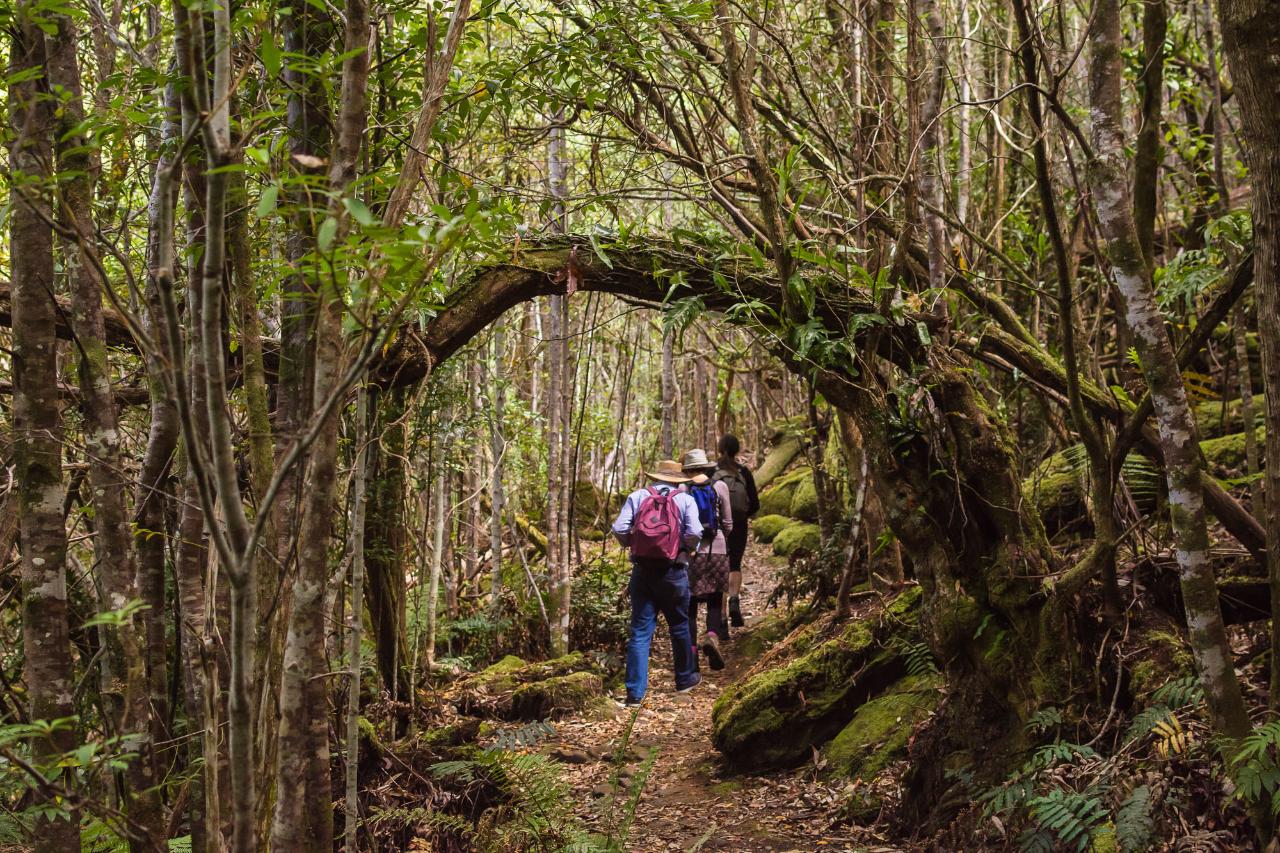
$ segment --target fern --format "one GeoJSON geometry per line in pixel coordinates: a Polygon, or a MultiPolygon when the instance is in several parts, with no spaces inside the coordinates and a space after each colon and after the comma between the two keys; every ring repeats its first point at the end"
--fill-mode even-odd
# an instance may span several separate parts
{"type": "Polygon", "coordinates": [[[1246,737],[1231,760],[1230,773],[1236,785],[1235,797],[1250,803],[1268,802],[1273,814],[1280,814],[1280,719],[1256,728],[1246,737]]]}
{"type": "Polygon", "coordinates": [[[939,670],[936,664],[933,654],[928,645],[922,642],[913,642],[899,637],[892,645],[903,657],[907,674],[913,676],[925,676],[938,674],[939,670]]]}
{"type": "Polygon", "coordinates": [[[1116,840],[1123,853],[1140,853],[1151,845],[1154,834],[1154,823],[1151,812],[1151,790],[1146,784],[1134,788],[1115,813],[1114,823],[1116,840]]]}
{"type": "Polygon", "coordinates": [[[1197,706],[1204,701],[1203,689],[1197,677],[1193,675],[1172,680],[1155,691],[1152,696],[1153,704],[1164,705],[1173,710],[1179,710],[1188,706],[1197,706]]]}
{"type": "Polygon", "coordinates": [[[1042,734],[1058,727],[1063,723],[1063,717],[1061,709],[1051,706],[1039,710],[1030,715],[1024,727],[1027,732],[1035,734],[1042,734]]]}
{"type": "Polygon", "coordinates": [[[1098,797],[1089,792],[1083,793],[1058,789],[1028,800],[1027,806],[1039,828],[1052,833],[1062,847],[1084,853],[1089,847],[1093,835],[1108,817],[1107,810],[1098,797]]]}
{"type": "Polygon", "coordinates": [[[545,721],[535,721],[513,729],[505,730],[499,733],[494,743],[484,749],[487,751],[508,751],[535,746],[549,738],[556,736],[557,732],[553,725],[545,721]]]}

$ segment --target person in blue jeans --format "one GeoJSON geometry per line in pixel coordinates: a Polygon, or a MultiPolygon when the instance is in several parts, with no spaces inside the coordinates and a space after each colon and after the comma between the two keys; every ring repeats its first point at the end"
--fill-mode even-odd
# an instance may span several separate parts
{"type": "MultiPolygon", "coordinates": [[[[676,559],[665,565],[655,566],[633,563],[629,586],[631,602],[631,618],[626,658],[626,705],[639,706],[647,691],[650,648],[659,612],[666,619],[673,649],[673,667],[677,692],[687,693],[702,680],[696,669],[688,620],[689,584],[687,569],[690,554],[701,539],[703,528],[694,497],[676,490],[678,485],[688,481],[677,461],[665,460],[648,474],[654,488],[664,494],[672,493],[681,518],[681,549],[676,559]]],[[[628,495],[612,528],[614,535],[624,547],[629,546],[635,516],[649,492],[646,487],[628,495]]]]}

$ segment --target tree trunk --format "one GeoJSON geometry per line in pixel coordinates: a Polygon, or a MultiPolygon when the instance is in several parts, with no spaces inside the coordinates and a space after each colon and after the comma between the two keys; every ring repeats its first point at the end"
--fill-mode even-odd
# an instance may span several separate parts
{"type": "Polygon", "coordinates": [[[1250,728],[1221,614],[1213,572],[1208,560],[1208,536],[1201,484],[1201,466],[1195,421],[1163,318],[1156,304],[1151,276],[1134,226],[1124,139],[1120,89],[1122,74],[1120,19],[1118,0],[1100,0],[1095,6],[1089,76],[1093,157],[1088,174],[1112,274],[1125,305],[1126,318],[1154,404],[1168,480],[1170,512],[1191,645],[1216,731],[1233,740],[1244,736],[1250,728]]]}
{"type": "Polygon", "coordinates": [[[1154,241],[1161,156],[1164,48],[1167,26],[1166,0],[1143,0],[1142,34],[1143,38],[1142,62],[1138,82],[1141,99],[1140,121],[1135,144],[1133,194],[1133,213],[1135,228],[1146,264],[1151,268],[1155,267],[1154,241]]]}
{"type": "Polygon", "coordinates": [[[504,362],[506,353],[504,329],[500,323],[494,327],[492,344],[493,350],[490,389],[490,442],[491,456],[490,505],[490,538],[491,560],[490,607],[495,614],[499,611],[502,585],[502,515],[504,506],[503,483],[504,456],[506,447],[503,431],[503,421],[506,403],[505,390],[504,362]]]}
{"type": "MultiPolygon", "coordinates": [[[[55,15],[56,33],[46,36],[48,82],[62,94],[54,128],[60,195],[56,217],[61,227],[63,267],[71,294],[72,324],[76,340],[84,435],[97,536],[94,547],[102,598],[99,605],[103,611],[120,611],[139,598],[136,558],[124,477],[117,410],[111,386],[102,305],[105,282],[101,277],[93,212],[94,176],[96,171],[82,127],[85,120],[77,49],[77,33],[70,16],[55,15]]],[[[134,737],[137,756],[126,770],[128,813],[146,837],[130,848],[151,850],[164,848],[164,823],[159,796],[146,665],[148,659],[141,618],[135,611],[119,622],[109,645],[113,671],[124,675],[116,732],[134,737]]]]}
{"type": "Polygon", "coordinates": [[[367,447],[368,441],[367,391],[363,384],[358,393],[356,412],[355,448],[356,460],[351,490],[352,516],[350,524],[351,536],[350,604],[348,618],[348,665],[345,772],[345,849],[350,853],[357,853],[358,807],[359,717],[361,686],[361,638],[363,619],[365,501],[367,447]]]}
{"type": "Polygon", "coordinates": [[[370,448],[368,488],[368,511],[365,515],[365,556],[367,601],[378,668],[384,688],[393,699],[403,699],[407,694],[406,665],[408,653],[405,608],[407,543],[405,454],[406,450],[405,398],[403,389],[378,390],[373,397],[374,442],[370,448]]]}
{"type": "MultiPolygon", "coordinates": [[[[10,237],[13,327],[12,335],[14,383],[13,448],[18,498],[24,674],[31,720],[49,721],[74,717],[74,681],[69,637],[66,570],[67,541],[62,511],[65,493],[62,469],[62,426],[57,378],[53,247],[50,206],[42,194],[51,176],[52,100],[37,71],[45,66],[44,37],[24,4],[16,8],[10,57],[10,123],[14,135],[10,150],[11,187],[10,237]]],[[[73,808],[66,819],[40,819],[35,826],[35,853],[69,853],[80,849],[79,816],[73,808]]],[[[67,725],[31,741],[31,755],[38,763],[55,762],[60,754],[74,749],[79,740],[76,726],[67,725]]],[[[56,809],[53,794],[37,789],[34,801],[56,809]]],[[[66,770],[57,777],[62,784],[72,783],[74,776],[66,770]]]]}
{"type": "Polygon", "coordinates": [[[1280,418],[1280,124],[1280,22],[1273,5],[1265,0],[1218,0],[1225,49],[1244,126],[1252,192],[1257,310],[1265,395],[1265,523],[1273,621],[1271,652],[1271,708],[1280,708],[1280,612],[1280,418]]]}

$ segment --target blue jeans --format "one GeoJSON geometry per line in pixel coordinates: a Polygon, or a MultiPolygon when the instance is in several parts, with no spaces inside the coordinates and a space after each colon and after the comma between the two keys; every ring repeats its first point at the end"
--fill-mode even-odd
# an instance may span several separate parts
{"type": "Polygon", "coordinates": [[[629,587],[632,611],[626,659],[626,688],[629,699],[642,699],[647,691],[650,647],[660,611],[666,620],[672,644],[676,689],[682,689],[695,680],[695,663],[688,621],[689,590],[688,573],[683,565],[673,564],[664,570],[633,565],[629,587]]]}

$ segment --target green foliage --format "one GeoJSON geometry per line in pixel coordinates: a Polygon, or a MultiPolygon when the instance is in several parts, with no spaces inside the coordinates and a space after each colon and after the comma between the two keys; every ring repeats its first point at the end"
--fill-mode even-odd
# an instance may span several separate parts
{"type": "Polygon", "coordinates": [[[626,552],[619,548],[595,558],[578,567],[572,581],[570,625],[570,644],[572,648],[586,651],[595,650],[614,655],[626,640],[629,622],[629,611],[623,604],[624,594],[629,581],[631,567],[626,552]]]}
{"type": "Polygon", "coordinates": [[[1249,804],[1266,804],[1273,816],[1280,815],[1280,719],[1255,728],[1244,740],[1230,761],[1230,774],[1236,785],[1235,796],[1249,804]]]}
{"type": "Polygon", "coordinates": [[[543,755],[494,750],[479,753],[472,759],[437,763],[430,768],[431,774],[441,780],[464,785],[480,785],[495,791],[499,802],[487,808],[475,819],[440,811],[428,811],[419,815],[428,825],[464,840],[471,849],[481,852],[563,850],[588,843],[591,837],[574,814],[572,793],[560,777],[556,765],[543,755]]]}
{"type": "Polygon", "coordinates": [[[1115,836],[1122,853],[1139,853],[1149,847],[1154,837],[1155,828],[1152,815],[1151,790],[1148,785],[1139,785],[1132,790],[1115,812],[1115,836]]]}
{"type": "Polygon", "coordinates": [[[911,676],[920,676],[937,675],[939,671],[933,652],[926,643],[901,636],[895,636],[891,645],[903,657],[907,674],[911,676]]]}
{"type": "Polygon", "coordinates": [[[1043,841],[1040,833],[1049,833],[1062,848],[1083,853],[1088,849],[1093,836],[1106,820],[1108,815],[1107,809],[1096,794],[1089,792],[1082,793],[1060,789],[1027,800],[1027,808],[1036,824],[1022,836],[1023,850],[1041,850],[1043,841]],[[1033,840],[1028,844],[1024,839],[1033,840]]]}

